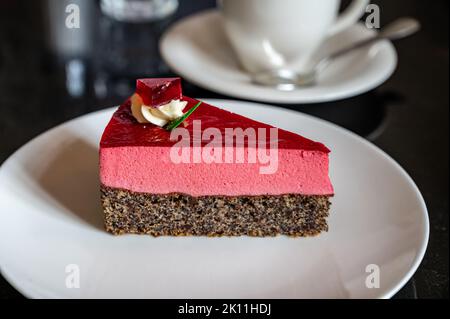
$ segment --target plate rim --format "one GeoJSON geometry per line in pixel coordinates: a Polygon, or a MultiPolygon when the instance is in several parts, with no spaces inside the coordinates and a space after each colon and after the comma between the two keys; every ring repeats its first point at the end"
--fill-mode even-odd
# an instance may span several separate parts
{"type": "MultiPolygon", "coordinates": [[[[347,129],[335,124],[317,117],[294,110],[265,104],[228,99],[199,98],[199,100],[214,104],[248,104],[253,106],[285,112],[299,115],[309,120],[329,127],[336,131],[338,131],[355,141],[363,144],[380,155],[398,170],[412,188],[420,204],[424,224],[423,235],[423,239],[414,260],[409,269],[393,287],[377,297],[379,299],[388,299],[394,296],[412,277],[418,269],[424,258],[428,246],[430,234],[430,228],[429,215],[425,200],[417,185],[405,169],[393,158],[379,147],[369,141],[347,129]]],[[[118,108],[114,107],[106,108],[79,116],[59,124],[52,128],[39,134],[27,142],[11,154],[0,166],[0,177],[6,163],[12,160],[14,156],[43,135],[49,134],[63,126],[75,121],[81,120],[84,118],[97,115],[101,113],[111,113],[118,108]]],[[[23,283],[19,279],[15,279],[13,272],[5,267],[0,260],[0,272],[7,282],[22,294],[27,297],[36,298],[46,298],[39,295],[25,288],[23,283]]]]}
{"type": "Polygon", "coordinates": [[[291,97],[287,95],[281,99],[276,97],[264,96],[260,96],[253,94],[247,94],[246,91],[233,91],[221,88],[220,86],[211,85],[210,82],[201,80],[197,77],[188,72],[183,72],[181,67],[170,58],[168,58],[170,50],[166,48],[174,30],[178,28],[182,25],[196,19],[203,18],[209,15],[217,14],[218,9],[208,9],[185,17],[177,21],[168,28],[161,37],[159,43],[158,48],[161,56],[170,69],[180,76],[186,79],[193,84],[211,91],[225,95],[231,98],[238,98],[247,100],[251,100],[259,102],[290,104],[316,104],[342,100],[363,94],[375,89],[387,81],[395,72],[398,66],[398,54],[394,46],[391,41],[385,40],[379,42],[387,45],[386,51],[391,56],[391,60],[384,74],[371,82],[370,85],[362,86],[354,90],[342,90],[337,93],[332,91],[318,96],[317,95],[298,97],[291,97]]]}

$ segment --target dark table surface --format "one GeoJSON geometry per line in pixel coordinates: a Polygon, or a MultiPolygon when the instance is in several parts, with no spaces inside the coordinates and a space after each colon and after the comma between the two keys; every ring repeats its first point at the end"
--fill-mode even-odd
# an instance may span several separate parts
{"type": "MultiPolygon", "coordinates": [[[[30,139],[60,123],[86,113],[119,104],[133,89],[132,80],[139,76],[165,76],[173,74],[159,58],[157,43],[159,36],[172,23],[181,17],[214,6],[215,0],[180,1],[180,8],[173,17],[160,22],[136,26],[119,23],[102,16],[95,1],[69,1],[81,4],[83,34],[80,38],[64,41],[64,34],[58,36],[58,15],[64,14],[64,9],[58,9],[52,1],[0,1],[0,163],[30,139]],[[67,74],[72,79],[69,84],[67,74]]],[[[403,40],[396,44],[399,56],[399,66],[392,78],[375,90],[351,99],[315,105],[279,105],[317,116],[345,127],[370,140],[398,161],[415,180],[427,203],[431,225],[431,233],[427,253],[418,271],[403,289],[397,294],[396,298],[448,298],[449,290],[448,168],[449,102],[448,0],[399,0],[393,1],[379,0],[374,2],[380,5],[382,25],[401,16],[414,16],[422,22],[423,30],[412,38],[403,40]]],[[[185,83],[184,88],[186,95],[200,97],[231,98],[185,83]]],[[[0,298],[22,298],[18,292],[0,276],[0,298]]]]}

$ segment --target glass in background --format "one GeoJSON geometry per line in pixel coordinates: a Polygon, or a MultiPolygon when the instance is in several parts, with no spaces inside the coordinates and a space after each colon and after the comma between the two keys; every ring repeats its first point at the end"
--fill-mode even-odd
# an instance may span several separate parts
{"type": "Polygon", "coordinates": [[[100,100],[113,96],[122,99],[130,95],[135,87],[135,79],[142,77],[156,77],[164,75],[168,71],[160,56],[159,49],[159,39],[171,22],[172,18],[178,7],[178,0],[100,0],[101,16],[99,20],[99,30],[94,61],[95,72],[94,87],[96,96],[100,100]]]}
{"type": "Polygon", "coordinates": [[[92,56],[95,31],[96,27],[95,17],[96,9],[96,2],[89,0],[45,0],[44,5],[44,18],[46,29],[46,40],[47,48],[54,58],[53,62],[62,67],[65,78],[66,90],[68,95],[74,98],[81,98],[86,94],[87,88],[87,73],[90,57],[92,56]],[[76,28],[67,27],[68,8],[74,5],[78,7],[81,22],[80,27],[76,28]]]}
{"type": "Polygon", "coordinates": [[[118,21],[127,22],[132,22],[136,23],[141,22],[148,22],[162,19],[171,15],[175,12],[178,7],[178,0],[101,0],[100,4],[102,12],[106,15],[118,21]]]}

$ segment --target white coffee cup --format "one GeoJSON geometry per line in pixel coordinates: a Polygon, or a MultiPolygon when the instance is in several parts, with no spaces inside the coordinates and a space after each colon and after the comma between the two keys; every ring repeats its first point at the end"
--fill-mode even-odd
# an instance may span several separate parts
{"type": "Polygon", "coordinates": [[[225,30],[243,67],[248,71],[254,73],[274,69],[288,68],[292,70],[301,71],[306,68],[314,52],[326,38],[346,29],[357,22],[365,12],[370,0],[354,0],[348,8],[338,16],[341,0],[219,0],[218,4],[223,16],[225,30]]]}

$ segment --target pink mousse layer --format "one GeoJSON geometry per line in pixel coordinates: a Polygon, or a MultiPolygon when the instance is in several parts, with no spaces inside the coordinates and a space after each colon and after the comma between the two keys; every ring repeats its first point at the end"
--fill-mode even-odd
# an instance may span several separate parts
{"type": "Polygon", "coordinates": [[[223,195],[227,196],[299,194],[310,195],[333,195],[333,189],[328,176],[328,154],[324,152],[293,149],[279,149],[278,158],[278,168],[275,174],[260,174],[260,166],[266,166],[258,163],[215,163],[207,164],[183,163],[175,164],[170,157],[170,147],[153,147],[135,146],[129,147],[102,148],[100,152],[100,173],[101,183],[106,186],[140,192],[159,194],[182,193],[194,196],[223,195]]]}

